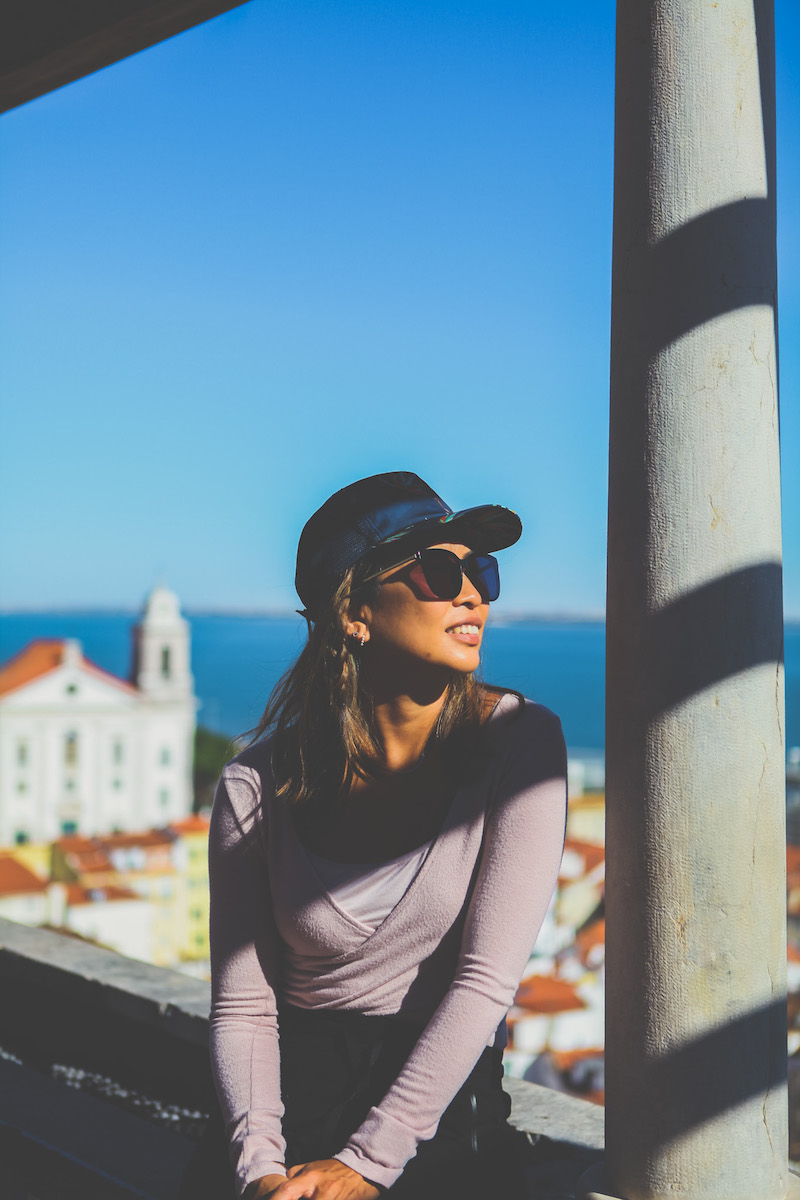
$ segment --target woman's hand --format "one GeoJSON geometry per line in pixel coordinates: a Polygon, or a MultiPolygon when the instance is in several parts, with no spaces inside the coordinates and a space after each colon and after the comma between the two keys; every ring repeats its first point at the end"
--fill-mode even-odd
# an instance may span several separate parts
{"type": "MultiPolygon", "coordinates": [[[[271,1200],[377,1200],[380,1194],[379,1189],[367,1181],[358,1173],[338,1160],[330,1159],[298,1165],[288,1169],[286,1180],[279,1176],[269,1176],[259,1181],[259,1187],[274,1180],[278,1181],[274,1189],[254,1192],[252,1197],[267,1197],[271,1200]]],[[[247,1200],[252,1198],[245,1193],[247,1200]]]]}

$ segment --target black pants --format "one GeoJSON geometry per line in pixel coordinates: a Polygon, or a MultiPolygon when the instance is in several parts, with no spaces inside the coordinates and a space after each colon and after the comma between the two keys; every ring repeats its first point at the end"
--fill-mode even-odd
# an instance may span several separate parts
{"type": "MultiPolygon", "coordinates": [[[[390,1017],[370,1017],[342,1011],[307,1011],[283,1006],[280,1017],[282,1091],[285,1107],[284,1127],[288,1165],[331,1157],[339,1151],[396,1079],[420,1035],[421,1027],[390,1017]]],[[[501,1051],[488,1047],[443,1115],[434,1138],[423,1143],[387,1195],[400,1200],[434,1200],[494,1196],[512,1200],[524,1195],[518,1137],[506,1122],[511,1104],[501,1085],[503,1072],[501,1051]]]]}
{"type": "MultiPolygon", "coordinates": [[[[399,1073],[420,1035],[420,1027],[391,1017],[370,1017],[342,1011],[307,1011],[283,1005],[279,1017],[282,1095],[285,1111],[282,1128],[287,1142],[286,1163],[290,1165],[329,1158],[340,1151],[371,1109],[379,1103],[399,1073]]],[[[525,1140],[506,1123],[511,1104],[501,1085],[503,1072],[501,1051],[488,1047],[443,1115],[434,1138],[421,1144],[399,1179],[385,1194],[395,1200],[522,1200],[526,1195],[522,1170],[525,1140]]],[[[183,1184],[180,1196],[200,1200],[214,1189],[215,1200],[233,1196],[231,1173],[222,1160],[224,1141],[219,1113],[209,1123],[209,1128],[183,1184]]]]}

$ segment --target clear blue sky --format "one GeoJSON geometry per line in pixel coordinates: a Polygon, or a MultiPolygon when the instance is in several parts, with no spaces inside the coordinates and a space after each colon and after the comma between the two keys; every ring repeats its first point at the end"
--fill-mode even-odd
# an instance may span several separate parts
{"type": "MultiPolygon", "coordinates": [[[[0,463],[5,499],[0,519],[0,605],[137,605],[154,580],[165,579],[189,607],[294,608],[294,546],[303,521],[330,492],[355,478],[385,469],[416,469],[456,507],[494,500],[517,508],[526,524],[524,542],[504,555],[504,607],[509,610],[600,612],[604,603],[612,177],[614,5],[610,0],[549,4],[507,0],[255,0],[239,9],[0,118],[0,350],[4,411],[0,424],[0,463]]],[[[800,71],[800,11],[795,0],[777,0],[782,411],[787,612],[800,616],[800,71]]]]}

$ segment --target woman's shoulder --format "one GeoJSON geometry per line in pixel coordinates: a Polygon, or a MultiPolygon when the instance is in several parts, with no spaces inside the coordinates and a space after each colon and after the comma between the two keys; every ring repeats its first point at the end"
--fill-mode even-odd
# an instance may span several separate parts
{"type": "Polygon", "coordinates": [[[521,735],[529,734],[535,728],[549,728],[560,731],[560,720],[554,712],[542,704],[532,700],[515,690],[492,686],[484,688],[488,712],[487,723],[496,728],[518,729],[521,735]]]}
{"type": "Polygon", "coordinates": [[[272,756],[272,736],[251,744],[240,751],[224,766],[220,780],[220,789],[225,791],[232,807],[238,817],[252,816],[262,810],[264,797],[271,794],[273,787],[272,756]]]}
{"type": "Polygon", "coordinates": [[[524,697],[520,692],[494,688],[496,698],[485,726],[488,735],[499,752],[505,756],[530,759],[540,770],[546,762],[548,770],[566,771],[566,750],[560,720],[554,712],[542,704],[524,697]]]}
{"type": "Polygon", "coordinates": [[[226,765],[223,773],[235,774],[244,770],[254,770],[260,773],[271,769],[272,752],[274,741],[274,735],[270,735],[249,744],[239,751],[226,765]]]}

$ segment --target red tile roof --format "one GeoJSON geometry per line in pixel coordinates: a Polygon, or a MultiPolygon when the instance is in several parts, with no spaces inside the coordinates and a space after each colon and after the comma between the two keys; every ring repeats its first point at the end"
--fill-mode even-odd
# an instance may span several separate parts
{"type": "Polygon", "coordinates": [[[514,1001],[515,1005],[535,1013],[547,1014],[582,1009],[586,1008],[586,1004],[578,994],[573,985],[566,981],[547,975],[532,975],[522,980],[514,1001]]]}
{"type": "Polygon", "coordinates": [[[43,880],[11,855],[1,855],[0,860],[0,895],[8,896],[18,894],[29,894],[46,892],[48,888],[47,882],[43,880]]]}
{"type": "Polygon", "coordinates": [[[188,817],[177,821],[172,822],[168,828],[175,830],[181,834],[188,833],[208,833],[210,822],[208,818],[195,814],[193,814],[188,817]]]}
{"type": "Polygon", "coordinates": [[[17,654],[0,667],[0,694],[9,692],[59,667],[63,660],[64,642],[60,639],[46,639],[42,638],[33,641],[17,654]]]}
{"type": "Polygon", "coordinates": [[[142,900],[141,896],[133,890],[115,885],[111,885],[94,888],[75,883],[67,885],[67,904],[72,907],[94,903],[104,903],[109,901],[130,900],[142,900]]]}
{"type": "Polygon", "coordinates": [[[102,835],[96,839],[96,843],[100,844],[109,850],[140,847],[144,848],[168,845],[172,845],[176,838],[167,830],[147,830],[139,833],[122,833],[102,835]]]}
{"type": "Polygon", "coordinates": [[[591,951],[596,947],[605,945],[605,918],[600,918],[583,927],[576,935],[575,942],[581,961],[586,965],[591,951]]]}
{"type": "Polygon", "coordinates": [[[787,885],[790,887],[796,887],[800,882],[800,846],[787,845],[787,885]]]}
{"type": "MultiPolygon", "coordinates": [[[[64,660],[66,641],[62,639],[39,638],[32,641],[17,654],[0,667],[0,695],[11,692],[35,680],[48,674],[62,665],[64,660]]],[[[81,667],[93,675],[129,693],[136,693],[137,689],[127,682],[104,670],[86,658],[81,658],[81,667]]]]}
{"type": "Polygon", "coordinates": [[[115,868],[106,851],[99,846],[91,846],[85,849],[68,851],[65,856],[70,867],[81,874],[92,874],[113,872],[115,868]]]}
{"type": "Polygon", "coordinates": [[[586,873],[588,873],[605,860],[605,850],[603,846],[568,837],[565,842],[565,849],[582,856],[584,860],[586,873]]]}

